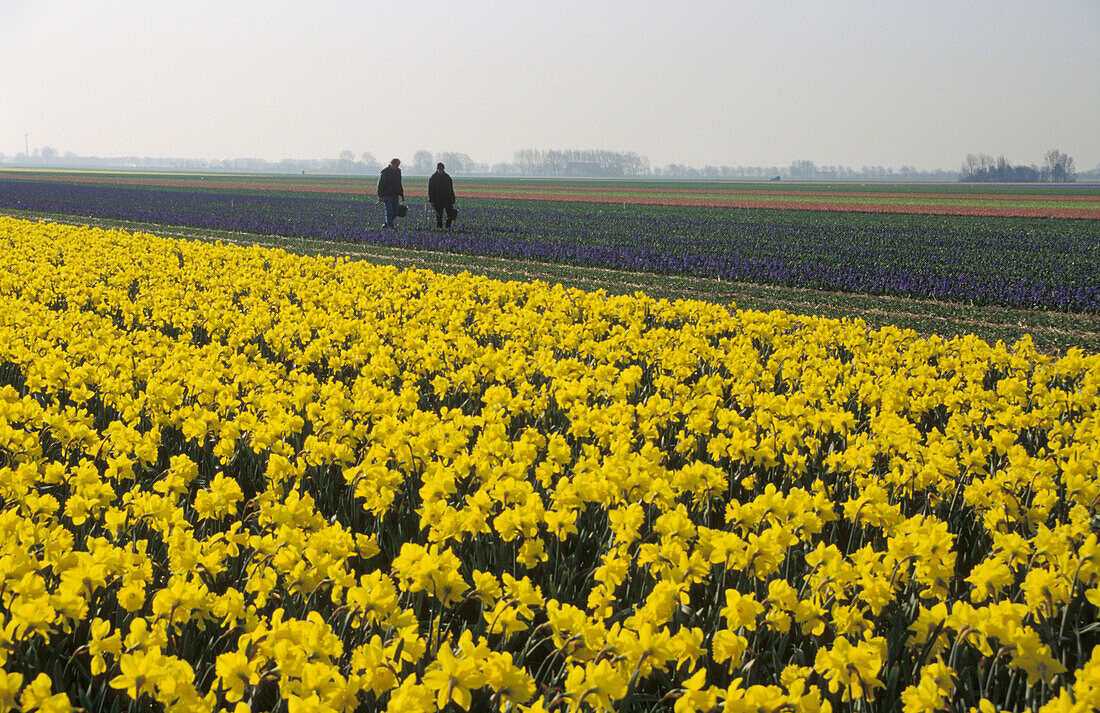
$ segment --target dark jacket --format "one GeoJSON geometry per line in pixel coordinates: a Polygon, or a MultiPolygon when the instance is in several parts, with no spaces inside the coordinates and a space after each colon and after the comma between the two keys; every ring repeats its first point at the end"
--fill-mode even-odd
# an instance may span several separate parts
{"type": "Polygon", "coordinates": [[[455,204],[456,198],[451,177],[444,172],[437,171],[431,175],[428,184],[428,199],[431,204],[447,206],[455,204]]]}
{"type": "Polygon", "coordinates": [[[382,170],[378,184],[378,195],[380,198],[384,196],[397,196],[404,197],[401,175],[400,169],[392,166],[388,166],[382,170]]]}

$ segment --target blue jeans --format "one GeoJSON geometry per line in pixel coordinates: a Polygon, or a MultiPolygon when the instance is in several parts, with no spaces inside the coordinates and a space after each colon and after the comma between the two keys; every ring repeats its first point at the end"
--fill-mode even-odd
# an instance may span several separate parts
{"type": "Polygon", "coordinates": [[[397,216],[400,197],[387,195],[382,197],[385,208],[385,227],[392,228],[394,227],[394,221],[397,216]]]}

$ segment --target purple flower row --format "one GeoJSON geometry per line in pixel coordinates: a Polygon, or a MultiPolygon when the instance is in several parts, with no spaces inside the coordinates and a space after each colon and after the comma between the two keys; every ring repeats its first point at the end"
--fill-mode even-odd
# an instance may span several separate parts
{"type": "Polygon", "coordinates": [[[536,261],[868,293],[1087,312],[1100,312],[1100,227],[1098,221],[926,216],[894,216],[797,212],[517,202],[469,202],[462,204],[456,231],[433,231],[435,214],[416,205],[398,230],[381,230],[382,208],[371,200],[353,197],[94,185],[0,179],[0,207],[56,213],[471,254],[536,261]]]}

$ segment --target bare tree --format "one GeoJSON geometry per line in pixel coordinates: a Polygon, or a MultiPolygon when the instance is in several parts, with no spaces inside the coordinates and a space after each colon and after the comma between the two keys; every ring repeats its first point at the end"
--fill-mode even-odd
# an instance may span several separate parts
{"type": "Polygon", "coordinates": [[[412,173],[420,175],[428,175],[434,170],[433,157],[431,153],[425,150],[415,151],[410,169],[412,173]]]}
{"type": "Polygon", "coordinates": [[[1066,154],[1054,149],[1044,153],[1044,162],[1041,172],[1044,180],[1055,182],[1073,182],[1076,177],[1073,159],[1066,154]]]}
{"type": "Polygon", "coordinates": [[[965,181],[969,180],[984,181],[992,180],[991,176],[996,172],[997,162],[992,156],[982,153],[977,154],[968,154],[960,172],[960,180],[965,181]]]}
{"type": "Polygon", "coordinates": [[[440,162],[444,163],[448,171],[455,174],[466,174],[471,173],[474,166],[474,162],[471,157],[464,153],[454,152],[442,152],[439,157],[440,162]]]}
{"type": "Polygon", "coordinates": [[[792,162],[790,169],[790,175],[792,179],[813,179],[817,174],[817,169],[813,161],[805,160],[797,160],[792,162]]]}

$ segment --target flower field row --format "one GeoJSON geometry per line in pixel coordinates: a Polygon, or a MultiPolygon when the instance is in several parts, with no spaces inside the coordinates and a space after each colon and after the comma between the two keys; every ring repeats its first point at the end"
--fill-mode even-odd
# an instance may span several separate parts
{"type": "Polygon", "coordinates": [[[595,204],[621,203],[633,205],[814,211],[999,217],[1100,219],[1100,208],[1080,207],[1075,200],[1058,204],[1053,202],[1006,201],[1007,205],[990,205],[988,200],[944,199],[839,196],[832,199],[820,196],[805,197],[784,195],[761,198],[737,197],[681,197],[636,195],[628,194],[618,197],[601,194],[587,194],[571,192],[548,192],[493,190],[475,190],[467,193],[472,198],[515,200],[546,200],[595,204]]]}
{"type": "Polygon", "coordinates": [[[373,266],[365,263],[0,218],[0,705],[31,710],[246,710],[772,711],[1091,710],[1100,704],[1100,358],[1073,351],[1061,360],[1037,354],[1028,341],[992,346],[971,337],[949,341],[849,322],[730,310],[701,302],[667,301],[373,266]]]}
{"type": "MultiPolygon", "coordinates": [[[[530,179],[523,181],[464,178],[463,195],[470,198],[663,205],[719,206],[724,207],[974,215],[1020,217],[1100,218],[1100,194],[1071,184],[1038,186],[975,186],[951,184],[923,185],[795,184],[799,187],[739,182],[612,180],[574,180],[530,179]]],[[[353,178],[280,176],[200,175],[185,174],[76,172],[72,173],[34,173],[35,180],[77,183],[207,189],[213,184],[238,191],[265,191],[374,196],[374,186],[368,181],[353,178]]],[[[407,196],[426,197],[425,181],[412,177],[407,182],[407,196]]]]}
{"type": "Polygon", "coordinates": [[[544,262],[819,289],[1078,312],[1100,312],[1100,221],[779,211],[740,211],[728,209],[518,201],[476,202],[463,198],[460,229],[443,235],[428,229],[435,221],[420,204],[397,232],[380,230],[380,207],[360,196],[333,196],[148,186],[142,188],[0,179],[0,207],[235,231],[519,259],[544,262]]]}

